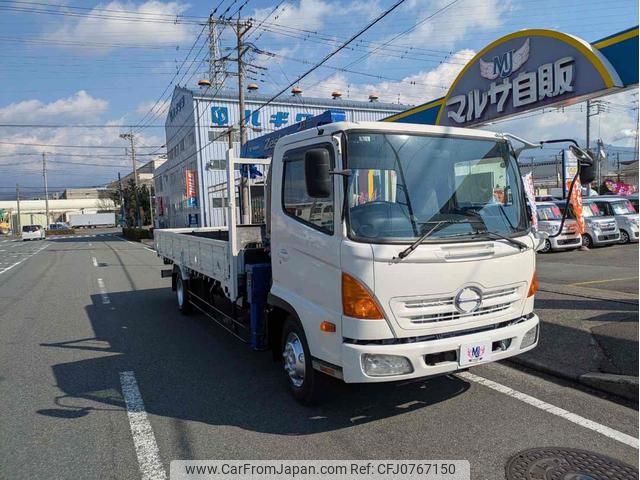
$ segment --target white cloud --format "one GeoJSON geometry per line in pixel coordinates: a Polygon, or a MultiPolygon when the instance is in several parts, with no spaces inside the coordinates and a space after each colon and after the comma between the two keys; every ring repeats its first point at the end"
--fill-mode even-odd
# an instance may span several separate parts
{"type": "Polygon", "coordinates": [[[93,97],[84,90],[80,90],[71,96],[48,103],[33,99],[14,103],[0,109],[0,122],[5,123],[24,123],[33,122],[42,123],[46,121],[76,120],[96,117],[105,112],[108,107],[108,101],[93,97]]]}
{"type": "Polygon", "coordinates": [[[416,29],[399,39],[397,43],[408,45],[422,45],[431,48],[451,48],[470,33],[476,34],[496,30],[504,24],[504,20],[509,17],[505,14],[512,10],[511,0],[464,0],[453,5],[429,20],[424,21],[435,12],[449,4],[452,0],[415,0],[408,5],[416,14],[416,29]]]}
{"type": "Polygon", "coordinates": [[[142,102],[138,104],[135,111],[142,116],[146,115],[148,119],[151,116],[159,116],[161,120],[165,117],[168,110],[170,104],[170,100],[159,101],[156,105],[156,101],[150,101],[142,102]]]}
{"type": "MultiPolygon", "coordinates": [[[[586,137],[586,104],[584,103],[561,109],[545,109],[543,113],[539,112],[531,113],[529,117],[517,118],[492,125],[485,128],[495,131],[508,131],[534,142],[544,139],[559,138],[572,138],[584,144],[586,137]]],[[[635,90],[607,96],[599,99],[610,103],[609,110],[591,117],[591,127],[590,134],[592,145],[595,144],[596,139],[601,138],[605,144],[629,147],[634,147],[637,131],[637,113],[631,109],[635,90]]]]}
{"type": "MultiPolygon", "coordinates": [[[[129,122],[125,118],[111,119],[104,118],[108,108],[108,101],[90,96],[86,91],[80,91],[69,97],[58,99],[47,103],[33,99],[15,103],[0,108],[0,123],[66,124],[104,124],[112,128],[67,127],[53,128],[0,128],[0,174],[2,186],[18,184],[27,187],[42,187],[42,166],[40,154],[46,151],[48,160],[49,183],[54,191],[59,186],[104,184],[117,178],[117,171],[128,173],[131,169],[130,159],[124,156],[127,143],[119,138],[120,128],[113,128],[129,122]],[[83,145],[115,148],[82,148],[83,145]],[[73,145],[77,148],[56,147],[56,145],[73,145]],[[108,165],[109,167],[98,166],[93,164],[108,165]]],[[[164,144],[164,136],[161,130],[144,129],[136,134],[136,143],[141,154],[164,149],[148,149],[143,146],[160,145],[164,144]]],[[[140,155],[139,160],[151,160],[148,156],[140,155]]]]}
{"type": "MultiPolygon", "coordinates": [[[[67,42],[81,42],[83,52],[105,53],[118,47],[97,45],[95,49],[86,47],[95,44],[158,45],[169,45],[178,44],[191,38],[191,32],[188,25],[181,23],[161,23],[150,21],[124,21],[121,17],[150,19],[163,18],[156,15],[165,15],[176,18],[187,9],[188,5],[177,1],[165,2],[154,0],[150,0],[138,5],[130,2],[121,2],[116,0],[106,4],[99,4],[91,11],[87,17],[74,18],[66,21],[57,29],[45,35],[46,39],[67,42]],[[99,10],[112,10],[107,13],[99,10]]],[[[64,47],[73,50],[74,45],[64,47]]]]}
{"type": "Polygon", "coordinates": [[[455,53],[444,63],[431,70],[419,72],[404,78],[400,81],[383,81],[371,83],[357,83],[351,80],[358,76],[352,75],[349,79],[344,73],[337,73],[325,81],[307,89],[305,93],[310,96],[327,97],[335,90],[341,91],[344,97],[356,100],[366,100],[370,94],[377,94],[380,102],[394,103],[400,101],[400,103],[417,105],[444,96],[453,81],[463,67],[465,62],[476,53],[472,50],[465,49],[455,53]]]}
{"type": "MultiPolygon", "coordinates": [[[[265,27],[269,23],[276,23],[281,26],[288,27],[303,28],[306,30],[311,30],[320,29],[331,15],[340,11],[330,4],[322,0],[300,0],[300,4],[284,3],[279,9],[277,14],[266,19],[265,27]]],[[[274,7],[255,10],[252,16],[256,19],[258,23],[269,15],[274,7]]]]}

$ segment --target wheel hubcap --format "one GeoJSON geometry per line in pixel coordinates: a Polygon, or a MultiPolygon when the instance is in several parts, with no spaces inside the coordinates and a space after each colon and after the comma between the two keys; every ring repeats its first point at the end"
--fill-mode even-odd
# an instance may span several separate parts
{"type": "Polygon", "coordinates": [[[305,374],[305,358],[301,340],[295,332],[290,332],[287,337],[283,351],[284,368],[294,386],[299,387],[303,385],[305,374]]]}
{"type": "Polygon", "coordinates": [[[178,303],[181,307],[183,305],[184,297],[183,284],[181,279],[180,278],[177,282],[176,289],[178,303]]]}

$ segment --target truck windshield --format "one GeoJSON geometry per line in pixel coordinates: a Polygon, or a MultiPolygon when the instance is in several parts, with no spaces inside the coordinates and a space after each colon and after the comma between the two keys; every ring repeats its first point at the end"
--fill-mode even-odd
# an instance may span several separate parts
{"type": "Polygon", "coordinates": [[[381,243],[401,243],[413,241],[435,225],[439,226],[429,236],[427,242],[450,237],[461,239],[482,230],[509,236],[526,232],[528,225],[522,190],[522,183],[515,159],[510,156],[507,142],[499,140],[461,138],[448,136],[435,136],[358,132],[347,134],[347,168],[351,170],[347,192],[348,221],[350,237],[362,241],[381,243]]]}

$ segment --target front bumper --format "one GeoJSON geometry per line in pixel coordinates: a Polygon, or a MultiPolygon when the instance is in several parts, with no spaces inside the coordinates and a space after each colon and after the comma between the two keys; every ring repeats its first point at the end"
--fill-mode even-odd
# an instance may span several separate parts
{"type": "Polygon", "coordinates": [[[461,346],[485,341],[496,342],[511,339],[508,349],[493,352],[489,360],[476,363],[474,365],[501,360],[531,350],[537,345],[538,339],[523,350],[520,346],[525,333],[539,324],[539,318],[535,315],[518,323],[501,328],[477,333],[421,342],[389,345],[360,345],[349,343],[342,343],[342,364],[343,378],[346,383],[363,383],[386,382],[446,374],[458,370],[468,368],[467,364],[461,368],[457,359],[453,361],[444,361],[431,365],[426,362],[425,355],[455,351],[459,352],[461,346]],[[411,363],[413,367],[413,372],[408,374],[379,377],[372,377],[365,374],[363,370],[361,358],[363,354],[394,355],[406,357],[411,363]]]}
{"type": "Polygon", "coordinates": [[[549,238],[551,245],[551,250],[559,250],[579,248],[582,244],[582,240],[580,234],[564,234],[557,237],[551,237],[549,238]]]}
{"type": "Polygon", "coordinates": [[[592,236],[593,244],[596,245],[606,245],[611,244],[618,243],[620,239],[620,234],[618,230],[613,231],[599,231],[594,235],[592,236]]]}

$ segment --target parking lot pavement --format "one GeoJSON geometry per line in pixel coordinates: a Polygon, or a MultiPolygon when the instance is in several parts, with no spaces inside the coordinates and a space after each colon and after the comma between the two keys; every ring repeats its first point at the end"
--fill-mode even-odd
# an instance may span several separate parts
{"type": "Polygon", "coordinates": [[[160,278],[163,262],[142,245],[123,241],[114,236],[51,240],[48,247],[0,277],[0,399],[0,479],[107,478],[121,479],[165,478],[172,459],[469,459],[473,479],[503,479],[507,461],[521,451],[535,447],[552,446],[590,450],[638,467],[638,409],[502,364],[480,365],[463,374],[409,382],[374,385],[330,384],[324,404],[313,407],[300,406],[286,391],[282,372],[268,352],[253,352],[202,315],[182,316],[177,312],[169,278],[160,278]]]}
{"type": "Polygon", "coordinates": [[[537,274],[541,287],[536,296],[536,311],[541,320],[540,342],[537,348],[514,359],[516,363],[637,401],[638,393],[638,246],[633,244],[558,253],[538,254],[537,274]]]}
{"type": "Polygon", "coordinates": [[[638,244],[615,245],[593,248],[588,251],[574,250],[562,252],[553,252],[537,255],[537,273],[540,281],[550,283],[573,287],[581,287],[622,292],[638,295],[638,244]]]}

